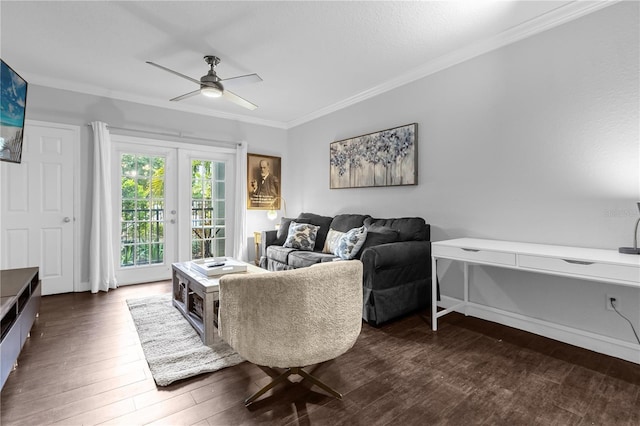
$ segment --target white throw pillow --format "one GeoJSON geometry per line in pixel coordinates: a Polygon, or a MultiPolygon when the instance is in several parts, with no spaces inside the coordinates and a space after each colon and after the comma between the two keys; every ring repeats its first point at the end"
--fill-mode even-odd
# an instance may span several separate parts
{"type": "Polygon", "coordinates": [[[367,230],[365,226],[358,228],[354,228],[346,232],[339,240],[334,254],[345,260],[349,260],[354,258],[366,240],[367,230]]]}
{"type": "Polygon", "coordinates": [[[346,233],[332,229],[330,229],[327,235],[324,246],[322,252],[324,253],[335,254],[337,247],[340,238],[346,233]]]}

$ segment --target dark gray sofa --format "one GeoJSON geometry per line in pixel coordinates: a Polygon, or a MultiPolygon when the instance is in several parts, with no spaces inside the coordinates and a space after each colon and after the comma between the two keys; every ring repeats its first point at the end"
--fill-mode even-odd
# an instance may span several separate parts
{"type": "Polygon", "coordinates": [[[343,232],[365,225],[368,232],[364,245],[355,256],[363,262],[363,286],[364,294],[363,319],[370,324],[375,326],[431,305],[431,261],[430,226],[421,218],[415,217],[407,218],[375,219],[368,215],[352,214],[342,214],[332,217],[303,212],[295,219],[283,218],[279,230],[263,231],[261,236],[262,254],[260,265],[270,271],[292,269],[311,266],[316,263],[340,260],[337,256],[322,252],[329,228],[343,232]],[[314,251],[305,251],[283,247],[291,220],[300,223],[309,223],[320,227],[316,239],[314,251]]]}

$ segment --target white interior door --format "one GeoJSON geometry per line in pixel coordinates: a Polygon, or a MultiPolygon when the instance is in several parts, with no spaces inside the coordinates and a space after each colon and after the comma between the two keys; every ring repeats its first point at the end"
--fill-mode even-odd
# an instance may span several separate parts
{"type": "Polygon", "coordinates": [[[26,122],[22,161],[20,164],[0,162],[1,193],[0,197],[1,229],[1,268],[6,269],[38,266],[43,294],[54,294],[74,291],[74,249],[76,221],[74,215],[76,209],[74,201],[75,179],[80,131],[77,126],[57,125],[52,123],[26,122]]]}

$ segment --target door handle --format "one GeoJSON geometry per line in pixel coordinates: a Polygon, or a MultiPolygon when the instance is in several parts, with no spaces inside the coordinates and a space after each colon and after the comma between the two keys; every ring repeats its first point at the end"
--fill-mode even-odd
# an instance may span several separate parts
{"type": "Polygon", "coordinates": [[[170,219],[170,221],[168,221],[172,224],[175,224],[176,222],[176,220],[174,219],[170,219]]]}
{"type": "Polygon", "coordinates": [[[68,223],[72,220],[71,219],[70,217],[66,217],[62,220],[66,223],[68,223]]]}
{"type": "Polygon", "coordinates": [[[462,250],[470,252],[478,252],[481,250],[476,249],[462,248],[462,250]]]}

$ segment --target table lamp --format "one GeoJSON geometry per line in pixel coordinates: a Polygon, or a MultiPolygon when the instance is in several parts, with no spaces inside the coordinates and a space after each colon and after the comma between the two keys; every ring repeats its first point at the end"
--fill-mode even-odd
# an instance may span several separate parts
{"type": "MultiPolygon", "coordinates": [[[[640,217],[639,217],[635,224],[634,233],[634,237],[633,239],[634,243],[633,247],[620,247],[619,250],[620,253],[629,254],[633,254],[640,255],[640,250],[638,247],[638,238],[637,240],[638,229],[640,222],[640,217]]],[[[637,203],[638,209],[640,212],[640,202],[637,203]]]]}
{"type": "Polygon", "coordinates": [[[267,216],[270,220],[274,220],[277,218],[277,214],[276,209],[277,201],[280,200],[282,201],[283,209],[283,213],[286,217],[286,201],[281,197],[276,197],[271,204],[270,208],[267,212],[267,216]]]}

